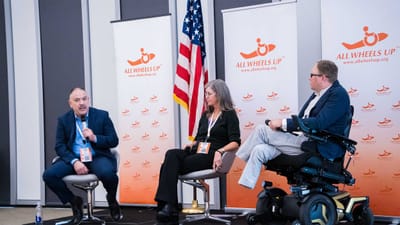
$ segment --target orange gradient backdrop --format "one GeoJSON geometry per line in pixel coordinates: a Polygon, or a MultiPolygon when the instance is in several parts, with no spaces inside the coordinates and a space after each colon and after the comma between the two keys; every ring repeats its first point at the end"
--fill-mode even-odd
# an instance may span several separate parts
{"type": "MultiPolygon", "coordinates": [[[[246,140],[247,136],[252,132],[256,125],[261,124],[268,118],[284,118],[296,113],[298,108],[297,63],[296,9],[294,3],[287,4],[269,4],[264,6],[227,10],[223,12],[224,26],[225,63],[226,81],[230,88],[237,110],[240,122],[242,142],[246,140]],[[248,24],[256,24],[260,21],[268,21],[272,19],[280,22],[279,26],[248,26],[248,24]]],[[[272,180],[275,186],[281,187],[286,190],[288,189],[285,179],[267,171],[262,171],[258,184],[254,190],[249,190],[238,185],[238,180],[245,165],[243,161],[237,158],[227,178],[227,208],[255,208],[257,196],[261,189],[260,183],[264,179],[272,180]]]]}
{"type": "MultiPolygon", "coordinates": [[[[400,164],[400,80],[397,75],[400,64],[400,30],[392,24],[399,19],[400,4],[394,0],[388,0],[376,2],[358,0],[348,1],[328,1],[322,0],[321,5],[322,57],[336,62],[339,68],[339,79],[343,86],[347,89],[355,109],[355,113],[350,137],[358,142],[356,154],[348,169],[356,179],[356,184],[352,186],[341,185],[340,188],[348,191],[354,196],[369,196],[371,207],[375,215],[392,216],[400,216],[400,164]],[[343,5],[350,9],[358,8],[356,10],[343,10],[343,5]]],[[[296,15],[295,3],[281,4],[269,4],[270,6],[228,10],[224,12],[225,54],[226,79],[232,91],[237,106],[242,129],[243,142],[256,125],[264,122],[266,118],[286,117],[297,112],[298,106],[292,103],[299,101],[293,93],[297,93],[297,46],[296,19],[287,15],[296,15]],[[259,44],[273,44],[274,48],[264,55],[256,55],[252,58],[242,58],[241,51],[250,55],[255,40],[259,44]],[[246,26],[246,24],[255,24],[259,21],[271,21],[271,18],[280,22],[280,26],[287,29],[282,31],[273,26],[246,26]],[[291,84],[295,86],[287,88],[281,87],[291,84]],[[286,71],[289,67],[296,71],[286,71]],[[292,100],[286,96],[291,94],[292,100]]],[[[289,191],[286,179],[268,171],[262,171],[257,187],[253,190],[247,190],[237,184],[245,163],[237,158],[227,179],[227,208],[255,208],[258,194],[261,189],[261,182],[265,179],[273,181],[274,185],[289,191]]]]}
{"type": "Polygon", "coordinates": [[[351,101],[355,108],[355,113],[350,137],[358,142],[356,155],[349,169],[356,179],[356,185],[346,188],[354,195],[369,195],[371,207],[375,215],[400,216],[400,151],[400,80],[398,75],[400,66],[400,31],[393,21],[399,21],[400,17],[398,13],[400,9],[400,3],[394,0],[370,1],[355,0],[349,1],[339,0],[337,1],[322,1],[322,47],[323,57],[335,60],[339,68],[340,74],[340,79],[350,95],[351,101]],[[357,8],[357,10],[343,10],[343,5],[350,9],[357,8]]]}
{"type": "Polygon", "coordinates": [[[158,184],[159,170],[166,150],[175,146],[174,104],[172,96],[173,70],[171,55],[172,49],[170,16],[164,16],[145,19],[119,22],[113,24],[114,31],[116,58],[116,74],[118,82],[118,101],[119,109],[118,124],[120,139],[119,150],[121,154],[121,161],[119,171],[120,178],[119,201],[124,204],[146,205],[154,203],[155,190],[158,184]]]}

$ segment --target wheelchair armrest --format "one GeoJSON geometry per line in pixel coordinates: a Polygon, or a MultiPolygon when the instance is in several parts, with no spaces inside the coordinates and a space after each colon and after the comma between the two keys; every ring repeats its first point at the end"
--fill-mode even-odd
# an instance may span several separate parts
{"type": "Polygon", "coordinates": [[[326,136],[330,139],[336,142],[340,142],[347,143],[352,145],[356,145],[357,143],[357,142],[353,140],[348,138],[348,137],[341,135],[335,134],[325,130],[322,130],[317,133],[322,136],[326,136]]]}
{"type": "Polygon", "coordinates": [[[309,127],[304,124],[303,120],[296,115],[293,115],[291,116],[295,125],[298,129],[300,131],[306,136],[313,140],[320,142],[327,142],[328,138],[327,136],[321,135],[320,131],[316,130],[309,127]]]}
{"type": "MultiPolygon", "coordinates": [[[[306,136],[310,136],[311,135],[315,136],[315,139],[318,140],[319,140],[321,135],[317,134],[320,132],[318,131],[319,130],[313,129],[309,127],[304,124],[303,120],[296,115],[292,115],[291,117],[292,117],[294,124],[298,127],[299,131],[303,132],[306,136]]],[[[320,139],[323,141],[326,139],[322,138],[320,139]]]]}
{"type": "Polygon", "coordinates": [[[321,142],[326,142],[330,140],[338,144],[348,151],[352,154],[354,154],[355,150],[355,145],[357,145],[357,142],[342,135],[335,134],[325,130],[320,130],[312,129],[308,127],[304,124],[303,120],[301,119],[296,115],[292,115],[292,119],[299,129],[301,131],[308,137],[313,140],[321,142]]]}

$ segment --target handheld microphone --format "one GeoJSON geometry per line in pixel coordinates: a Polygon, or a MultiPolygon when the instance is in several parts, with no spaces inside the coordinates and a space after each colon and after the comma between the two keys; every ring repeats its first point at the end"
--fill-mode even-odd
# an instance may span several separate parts
{"type": "MultiPolygon", "coordinates": [[[[82,130],[83,130],[87,128],[88,128],[86,120],[86,116],[84,115],[81,116],[82,130]]],[[[87,136],[86,139],[85,137],[83,141],[84,143],[85,145],[88,140],[89,140],[87,136]]]]}
{"type": "Polygon", "coordinates": [[[81,116],[82,128],[85,129],[87,128],[86,116],[84,115],[81,116]]]}

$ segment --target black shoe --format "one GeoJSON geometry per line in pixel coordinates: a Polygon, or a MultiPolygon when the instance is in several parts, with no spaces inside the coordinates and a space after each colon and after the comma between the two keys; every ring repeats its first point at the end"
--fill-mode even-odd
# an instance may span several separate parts
{"type": "Polygon", "coordinates": [[[77,196],[75,196],[71,202],[70,202],[73,214],[73,217],[71,221],[70,220],[71,224],[79,224],[81,221],[83,217],[83,201],[81,197],[77,196]]]}
{"type": "Polygon", "coordinates": [[[114,199],[110,199],[107,195],[107,197],[109,208],[110,214],[111,216],[114,221],[120,221],[123,217],[120,207],[118,203],[114,197],[114,199]]]}
{"type": "Polygon", "coordinates": [[[158,212],[162,210],[166,203],[167,202],[161,201],[157,201],[156,213],[157,212],[158,212]]]}
{"type": "Polygon", "coordinates": [[[163,208],[157,212],[157,221],[162,222],[171,222],[178,221],[179,217],[179,213],[177,207],[172,204],[166,203],[163,208]]]}

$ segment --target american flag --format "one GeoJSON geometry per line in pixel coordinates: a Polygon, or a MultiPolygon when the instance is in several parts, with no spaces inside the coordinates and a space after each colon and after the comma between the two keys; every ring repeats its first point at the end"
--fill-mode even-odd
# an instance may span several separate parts
{"type": "Polygon", "coordinates": [[[200,0],[187,0],[187,11],[184,20],[182,32],[183,32],[182,39],[179,46],[179,52],[173,94],[175,101],[187,110],[189,114],[189,119],[188,136],[191,141],[194,137],[194,133],[197,129],[197,123],[205,107],[204,102],[204,86],[208,81],[208,73],[205,59],[206,55],[204,37],[203,20],[200,0]]]}

